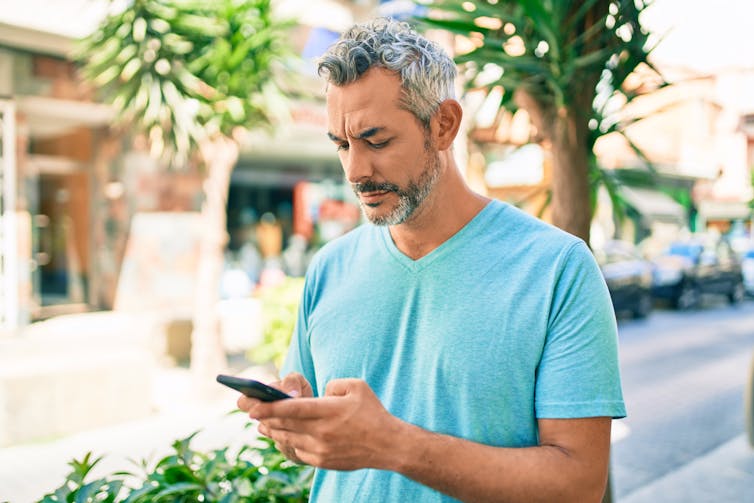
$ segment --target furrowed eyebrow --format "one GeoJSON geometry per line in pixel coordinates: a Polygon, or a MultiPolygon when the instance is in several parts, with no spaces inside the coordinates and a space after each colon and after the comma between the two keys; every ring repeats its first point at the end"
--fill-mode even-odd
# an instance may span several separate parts
{"type": "Polygon", "coordinates": [[[379,127],[374,127],[366,130],[355,136],[357,137],[354,138],[360,139],[364,139],[369,138],[375,135],[385,128],[379,127]]]}
{"type": "MultiPolygon", "coordinates": [[[[382,127],[374,127],[365,130],[358,134],[353,138],[358,139],[366,139],[374,136],[380,132],[385,129],[382,127]]],[[[328,132],[327,135],[330,140],[334,142],[343,142],[347,140],[341,138],[330,132],[328,132]]]]}

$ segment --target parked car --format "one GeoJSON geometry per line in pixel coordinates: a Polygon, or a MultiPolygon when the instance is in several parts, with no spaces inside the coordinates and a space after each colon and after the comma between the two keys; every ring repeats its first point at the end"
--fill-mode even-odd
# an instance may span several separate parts
{"type": "Polygon", "coordinates": [[[674,242],[658,257],[654,259],[654,272],[652,292],[655,297],[669,300],[673,307],[683,310],[692,308],[698,305],[702,295],[708,294],[725,295],[731,303],[741,302],[745,294],[741,264],[729,243],[723,239],[713,239],[702,237],[693,237],[686,240],[674,242]]]}
{"type": "Polygon", "coordinates": [[[754,247],[743,254],[742,259],[742,272],[745,290],[749,295],[754,296],[754,247]]]}
{"type": "Polygon", "coordinates": [[[646,318],[650,313],[653,306],[653,299],[651,293],[653,266],[650,262],[642,258],[636,247],[629,242],[613,240],[594,250],[594,254],[601,269],[610,293],[614,309],[617,314],[627,313],[636,318],[646,318]]]}

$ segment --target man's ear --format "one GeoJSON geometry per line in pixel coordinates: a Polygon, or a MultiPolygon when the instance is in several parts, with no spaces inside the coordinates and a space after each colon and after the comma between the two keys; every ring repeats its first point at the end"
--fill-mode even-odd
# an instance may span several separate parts
{"type": "Polygon", "coordinates": [[[454,140],[459,130],[463,114],[461,105],[455,99],[445,99],[439,106],[433,118],[436,123],[436,131],[435,144],[438,150],[446,150],[451,148],[454,140]]]}

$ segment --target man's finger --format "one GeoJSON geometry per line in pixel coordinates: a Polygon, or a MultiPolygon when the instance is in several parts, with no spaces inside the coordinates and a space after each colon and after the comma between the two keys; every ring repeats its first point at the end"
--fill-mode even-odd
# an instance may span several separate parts
{"type": "Polygon", "coordinates": [[[279,388],[294,397],[311,397],[312,395],[311,388],[305,378],[300,374],[296,373],[292,373],[283,378],[279,383],[279,388]]]}
{"type": "Polygon", "coordinates": [[[335,379],[328,382],[326,386],[325,395],[328,396],[344,396],[352,393],[362,385],[363,381],[351,378],[345,378],[343,379],[335,379]]]}
{"type": "Polygon", "coordinates": [[[241,411],[248,412],[262,401],[252,398],[248,397],[242,394],[241,394],[237,400],[237,406],[241,411]]]}
{"type": "Polygon", "coordinates": [[[260,422],[257,426],[257,429],[258,433],[266,437],[270,437],[270,430],[265,424],[260,422]]]}
{"type": "Polygon", "coordinates": [[[330,417],[337,409],[340,406],[338,397],[323,397],[321,398],[304,398],[280,400],[274,402],[260,403],[256,405],[251,413],[253,418],[260,420],[271,418],[310,419],[320,419],[326,417],[330,417]]]}

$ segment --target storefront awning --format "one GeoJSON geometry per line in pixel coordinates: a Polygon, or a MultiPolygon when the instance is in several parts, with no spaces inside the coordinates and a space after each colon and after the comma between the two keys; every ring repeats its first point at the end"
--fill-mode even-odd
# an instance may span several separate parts
{"type": "Polygon", "coordinates": [[[628,205],[629,205],[646,218],[662,221],[672,221],[682,223],[687,222],[687,213],[684,207],[669,196],[659,191],[646,188],[642,188],[623,186],[620,190],[621,194],[628,205]]]}
{"type": "Polygon", "coordinates": [[[113,108],[107,105],[100,103],[59,99],[40,96],[16,96],[17,110],[26,117],[30,135],[35,138],[41,138],[57,136],[78,127],[99,127],[108,125],[115,120],[115,112],[113,108]]]}
{"type": "Polygon", "coordinates": [[[723,220],[727,221],[740,219],[745,220],[751,218],[752,211],[747,202],[704,200],[698,203],[698,214],[707,221],[712,220],[723,220]]]}

